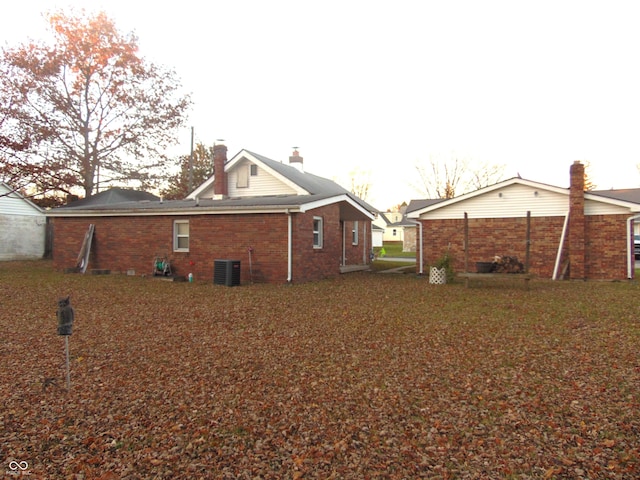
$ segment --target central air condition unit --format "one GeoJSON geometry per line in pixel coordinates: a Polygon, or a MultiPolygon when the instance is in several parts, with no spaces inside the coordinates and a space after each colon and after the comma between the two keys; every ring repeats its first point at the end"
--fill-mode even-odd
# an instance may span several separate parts
{"type": "Polygon", "coordinates": [[[223,260],[214,260],[214,274],[213,283],[215,284],[229,286],[240,286],[240,260],[229,260],[225,259],[223,260]]]}

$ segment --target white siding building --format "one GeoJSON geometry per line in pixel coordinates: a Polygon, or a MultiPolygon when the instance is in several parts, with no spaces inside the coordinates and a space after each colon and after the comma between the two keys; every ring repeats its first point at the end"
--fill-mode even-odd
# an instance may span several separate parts
{"type": "Polygon", "coordinates": [[[40,208],[27,199],[15,192],[5,183],[0,182],[0,261],[42,258],[45,252],[46,224],[46,216],[40,208]]]}

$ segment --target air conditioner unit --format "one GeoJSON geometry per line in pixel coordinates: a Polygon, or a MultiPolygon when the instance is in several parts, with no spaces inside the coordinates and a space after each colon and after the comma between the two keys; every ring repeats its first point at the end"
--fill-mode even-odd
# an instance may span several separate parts
{"type": "Polygon", "coordinates": [[[215,284],[229,286],[240,286],[240,279],[241,265],[239,260],[232,260],[222,259],[220,260],[214,260],[214,274],[213,283],[215,284]]]}

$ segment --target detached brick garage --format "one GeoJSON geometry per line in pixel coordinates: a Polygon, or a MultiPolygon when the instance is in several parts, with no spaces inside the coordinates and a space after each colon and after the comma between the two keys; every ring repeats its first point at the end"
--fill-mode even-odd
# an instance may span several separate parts
{"type": "Polygon", "coordinates": [[[417,242],[418,256],[422,248],[423,265],[432,265],[448,251],[457,272],[465,272],[465,253],[468,255],[468,271],[475,272],[475,262],[490,262],[497,256],[515,256],[524,262],[527,251],[527,211],[530,215],[529,236],[529,273],[542,278],[612,280],[634,278],[633,234],[636,217],[640,218],[640,189],[628,190],[584,191],[584,166],[578,161],[570,167],[570,188],[566,189],[518,178],[511,179],[456,198],[439,201],[413,200],[408,208],[408,217],[418,221],[422,234],[422,243],[419,232],[417,242]],[[468,220],[468,251],[465,252],[465,214],[468,220]]]}
{"type": "Polygon", "coordinates": [[[374,209],[335,183],[302,171],[302,158],[294,152],[289,165],[243,150],[227,163],[225,146],[217,144],[214,155],[215,171],[224,173],[208,180],[184,200],[164,201],[160,199],[148,199],[105,204],[82,201],[49,212],[53,225],[53,265],[59,270],[75,266],[89,225],[94,225],[88,268],[124,272],[135,270],[136,274],[152,274],[155,256],[168,256],[175,274],[182,276],[192,273],[196,280],[213,280],[215,259],[239,260],[241,267],[240,282],[305,282],[335,276],[343,272],[368,266],[371,247],[371,224],[374,209]]]}

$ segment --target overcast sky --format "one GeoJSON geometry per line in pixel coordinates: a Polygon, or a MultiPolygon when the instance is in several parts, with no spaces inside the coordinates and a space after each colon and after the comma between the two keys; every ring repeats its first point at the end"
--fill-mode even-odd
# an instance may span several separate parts
{"type": "MultiPolygon", "coordinates": [[[[134,31],[139,37],[142,57],[175,70],[195,104],[188,123],[194,127],[196,140],[208,145],[223,138],[231,156],[244,148],[276,160],[287,160],[294,146],[299,147],[307,171],[338,181],[348,188],[350,171],[371,172],[370,203],[381,209],[424,195],[417,191],[416,165],[457,157],[467,159],[472,167],[487,163],[505,165],[503,180],[516,176],[567,188],[570,166],[575,159],[590,163],[589,174],[598,189],[640,187],[640,29],[638,25],[640,6],[636,1],[428,1],[324,0],[320,2],[272,0],[179,1],[171,2],[76,0],[17,0],[4,5],[0,23],[0,43],[14,45],[42,35],[47,26],[40,14],[55,7],[82,6],[91,11],[105,10],[123,33],[134,31]]],[[[181,153],[189,154],[190,128],[181,133],[181,153]]]]}

